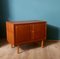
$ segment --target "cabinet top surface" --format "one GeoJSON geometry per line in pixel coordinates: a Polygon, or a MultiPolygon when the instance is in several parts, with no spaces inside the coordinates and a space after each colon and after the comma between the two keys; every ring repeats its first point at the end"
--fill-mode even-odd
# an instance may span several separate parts
{"type": "Polygon", "coordinates": [[[15,24],[19,24],[30,23],[42,22],[47,22],[45,21],[36,20],[33,20],[29,21],[7,21],[7,22],[15,24]]]}

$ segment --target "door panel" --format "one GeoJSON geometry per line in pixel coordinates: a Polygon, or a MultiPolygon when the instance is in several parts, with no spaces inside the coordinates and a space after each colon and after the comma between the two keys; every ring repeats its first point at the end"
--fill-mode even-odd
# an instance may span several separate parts
{"type": "Polygon", "coordinates": [[[30,39],[30,35],[31,37],[30,32],[29,24],[23,24],[25,25],[20,24],[22,25],[16,25],[15,30],[16,28],[16,42],[21,42],[19,41],[24,42],[31,40],[30,39]]]}
{"type": "Polygon", "coordinates": [[[40,29],[40,24],[38,23],[33,23],[35,24],[31,24],[31,38],[34,40],[39,40],[41,36],[40,29]]]}
{"type": "Polygon", "coordinates": [[[40,40],[45,38],[46,33],[44,32],[46,32],[45,23],[35,23],[31,25],[32,27],[32,34],[31,32],[32,39],[36,40],[40,40]]]}
{"type": "Polygon", "coordinates": [[[46,29],[47,31],[46,26],[46,22],[42,22],[44,23],[41,23],[41,35],[43,36],[40,36],[44,39],[46,39],[46,29]]]}

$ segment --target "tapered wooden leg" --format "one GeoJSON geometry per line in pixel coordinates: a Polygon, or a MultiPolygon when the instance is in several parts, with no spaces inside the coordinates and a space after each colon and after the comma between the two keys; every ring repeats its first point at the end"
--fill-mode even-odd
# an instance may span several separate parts
{"type": "Polygon", "coordinates": [[[44,40],[42,40],[41,43],[41,47],[44,48],[44,40]]]}
{"type": "Polygon", "coordinates": [[[11,47],[14,48],[15,46],[11,44],[11,47]]]}
{"type": "Polygon", "coordinates": [[[17,52],[19,55],[19,46],[17,46],[17,52]]]}

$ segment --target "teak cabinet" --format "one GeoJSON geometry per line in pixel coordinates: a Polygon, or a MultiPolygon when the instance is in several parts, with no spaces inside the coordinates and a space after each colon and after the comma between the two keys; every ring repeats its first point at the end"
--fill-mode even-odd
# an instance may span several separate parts
{"type": "MultiPolygon", "coordinates": [[[[6,24],[6,26],[7,38],[8,42],[12,45],[10,46],[14,46],[17,45],[18,46],[22,44],[25,44],[33,42],[37,42],[41,41],[41,47],[45,46],[43,45],[45,40],[46,40],[46,21],[40,21],[34,20],[36,21],[19,21],[21,22],[15,21],[16,22],[11,21],[7,21],[6,24]]],[[[17,51],[19,52],[19,46],[17,51]]]]}

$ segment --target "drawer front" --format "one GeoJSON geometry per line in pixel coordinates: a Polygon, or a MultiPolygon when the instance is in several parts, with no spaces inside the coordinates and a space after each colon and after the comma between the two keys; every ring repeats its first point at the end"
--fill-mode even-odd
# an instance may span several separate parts
{"type": "Polygon", "coordinates": [[[29,41],[31,37],[29,36],[31,36],[30,33],[30,29],[29,24],[23,24],[25,25],[22,24],[20,25],[16,25],[15,28],[15,33],[16,31],[15,35],[16,39],[14,40],[17,42],[24,42],[29,41]]]}

